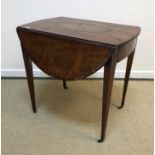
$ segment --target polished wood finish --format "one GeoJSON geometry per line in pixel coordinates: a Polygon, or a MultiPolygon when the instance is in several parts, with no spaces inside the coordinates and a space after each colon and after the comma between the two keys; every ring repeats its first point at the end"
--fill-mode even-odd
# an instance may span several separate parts
{"type": "Polygon", "coordinates": [[[31,60],[27,55],[23,46],[21,44],[23,56],[26,72],[28,85],[31,99],[32,105],[32,109],[35,114],[37,112],[36,107],[35,98],[34,87],[33,76],[32,65],[32,61],[31,60]]]}
{"type": "Polygon", "coordinates": [[[130,40],[136,37],[140,32],[140,28],[136,26],[132,26],[117,24],[102,22],[86,20],[70,18],[62,17],[55,17],[57,18],[52,18],[38,21],[30,23],[20,26],[20,28],[27,29],[30,31],[41,33],[45,33],[50,35],[54,35],[61,36],[65,38],[70,38],[78,40],[88,41],[88,42],[93,44],[97,43],[105,46],[105,44],[110,45],[117,46],[129,41],[130,40]]]}
{"type": "Polygon", "coordinates": [[[81,42],[70,39],[66,39],[55,36],[41,35],[43,34],[28,31],[27,29],[25,30],[19,28],[17,31],[23,46],[29,56],[36,65],[47,74],[51,76],[55,76],[57,78],[67,80],[81,79],[86,77],[90,75],[103,66],[109,58],[111,56],[112,52],[107,48],[86,43],[81,43],[81,42]]]}
{"type": "Polygon", "coordinates": [[[119,108],[119,109],[123,108],[125,100],[125,98],[127,90],[129,78],[130,74],[133,61],[135,50],[128,56],[127,64],[126,71],[126,73],[124,83],[123,93],[122,98],[121,106],[117,108],[119,108]]]}
{"type": "Polygon", "coordinates": [[[101,127],[101,139],[98,140],[98,142],[102,142],[104,140],[105,136],[106,129],[108,116],[110,103],[111,95],[112,91],[113,81],[116,65],[117,59],[117,50],[116,53],[113,54],[109,61],[105,64],[104,71],[104,78],[103,93],[102,110],[102,119],[101,124],[102,122],[101,127]]]}
{"type": "Polygon", "coordinates": [[[122,108],[124,104],[131,68],[134,54],[134,50],[136,47],[137,38],[140,32],[140,27],[101,22],[78,19],[62,17],[58,17],[54,18],[48,19],[34,22],[17,27],[17,32],[22,45],[22,50],[24,59],[28,82],[32,103],[33,111],[36,112],[32,69],[31,60],[43,71],[47,74],[63,80],[63,85],[64,89],[67,89],[66,80],[71,80],[82,79],[94,73],[102,67],[105,66],[104,71],[104,80],[103,95],[102,110],[101,133],[101,139],[97,142],[102,142],[105,136],[108,117],[113,81],[114,75],[117,62],[122,60],[128,56],[128,60],[125,79],[121,107],[122,108]]]}
{"type": "Polygon", "coordinates": [[[121,61],[122,60],[131,54],[134,50],[136,46],[137,40],[137,38],[134,39],[123,45],[118,48],[118,57],[117,62],[121,61]]]}

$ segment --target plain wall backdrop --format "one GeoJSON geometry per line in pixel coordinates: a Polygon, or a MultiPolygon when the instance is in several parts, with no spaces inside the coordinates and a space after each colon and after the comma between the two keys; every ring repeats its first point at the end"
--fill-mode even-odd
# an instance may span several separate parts
{"type": "MultiPolygon", "coordinates": [[[[153,40],[153,0],[64,0],[66,1],[58,0],[2,0],[2,76],[25,76],[23,60],[21,51],[20,47],[20,43],[16,33],[16,27],[19,25],[37,20],[59,16],[63,16],[94,20],[116,23],[131,25],[136,25],[141,27],[141,33],[138,39],[137,47],[132,69],[131,77],[136,78],[153,78],[153,53],[154,49],[153,40]]],[[[115,77],[124,77],[124,73],[126,66],[126,60],[124,60],[117,65],[117,71],[115,77]]],[[[35,65],[34,68],[34,76],[46,76],[35,65]]],[[[92,77],[102,77],[103,75],[102,68],[92,77]]]]}

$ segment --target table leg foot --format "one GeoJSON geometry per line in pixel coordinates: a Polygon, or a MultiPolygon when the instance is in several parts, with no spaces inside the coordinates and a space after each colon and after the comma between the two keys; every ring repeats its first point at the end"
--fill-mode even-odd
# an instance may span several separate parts
{"type": "Polygon", "coordinates": [[[118,109],[122,109],[124,107],[123,103],[122,105],[118,107],[118,109]]]}
{"type": "Polygon", "coordinates": [[[66,80],[63,80],[63,87],[64,89],[68,89],[67,85],[66,80]]]}
{"type": "Polygon", "coordinates": [[[37,112],[36,108],[33,108],[33,113],[37,113],[37,112]]]}
{"type": "Polygon", "coordinates": [[[98,142],[98,143],[102,143],[104,141],[104,137],[103,139],[99,139],[98,142]]]}

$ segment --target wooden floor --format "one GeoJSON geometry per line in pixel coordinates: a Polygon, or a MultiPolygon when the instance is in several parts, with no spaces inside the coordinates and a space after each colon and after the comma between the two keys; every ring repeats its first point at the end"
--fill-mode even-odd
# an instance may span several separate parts
{"type": "Polygon", "coordinates": [[[32,113],[30,100],[26,80],[2,80],[2,154],[5,155],[153,155],[153,81],[130,81],[125,106],[123,110],[118,110],[116,107],[120,105],[123,81],[119,80],[114,80],[114,85],[108,123],[107,134],[104,142],[100,144],[96,142],[100,135],[101,104],[102,94],[102,80],[85,80],[68,82],[69,90],[64,90],[62,86],[62,81],[56,80],[35,80],[36,98],[38,110],[37,114],[32,113]]]}

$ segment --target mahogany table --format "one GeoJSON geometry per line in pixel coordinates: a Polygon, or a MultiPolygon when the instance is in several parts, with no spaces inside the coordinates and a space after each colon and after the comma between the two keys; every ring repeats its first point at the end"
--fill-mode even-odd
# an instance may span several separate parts
{"type": "Polygon", "coordinates": [[[32,65],[32,61],[43,71],[47,74],[63,80],[63,85],[65,89],[67,89],[66,80],[71,80],[82,79],[92,74],[104,66],[104,77],[103,94],[102,109],[101,132],[101,137],[97,142],[101,142],[104,140],[106,129],[109,110],[113,81],[116,65],[120,61],[125,58],[128,57],[122,100],[120,108],[124,107],[124,102],[126,94],[129,78],[131,68],[134,56],[137,39],[140,32],[140,27],[101,22],[85,20],[63,17],[57,17],[55,18],[47,19],[34,22],[30,23],[17,27],[17,31],[21,44],[27,77],[28,84],[31,98],[33,111],[36,112],[36,108],[34,90],[33,78],[32,65]]]}

